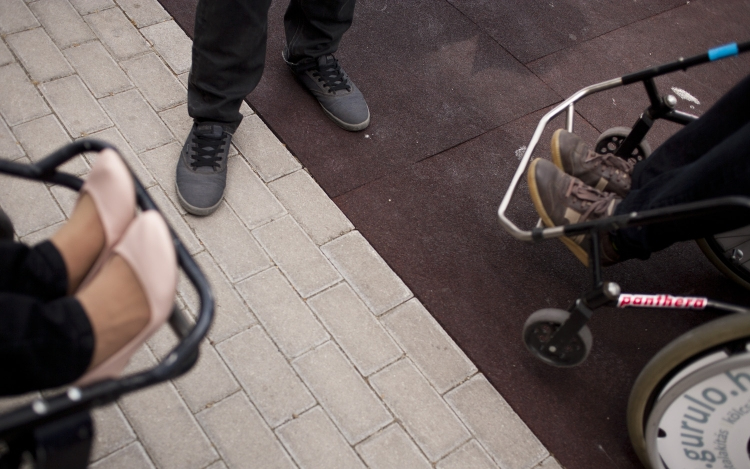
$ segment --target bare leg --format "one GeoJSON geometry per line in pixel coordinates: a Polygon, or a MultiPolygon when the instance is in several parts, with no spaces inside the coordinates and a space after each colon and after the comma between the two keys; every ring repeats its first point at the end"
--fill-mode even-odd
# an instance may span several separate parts
{"type": "Polygon", "coordinates": [[[88,316],[96,339],[93,357],[89,369],[98,365],[122,348],[136,336],[148,323],[150,316],[148,301],[137,277],[126,261],[122,257],[115,255],[104,267],[99,274],[76,295],[88,316]]]}
{"type": "Polygon", "coordinates": [[[98,257],[104,246],[105,236],[103,227],[93,200],[90,195],[84,193],[79,199],[74,211],[69,220],[50,240],[58,250],[65,261],[68,277],[68,294],[74,293],[98,257]]]}

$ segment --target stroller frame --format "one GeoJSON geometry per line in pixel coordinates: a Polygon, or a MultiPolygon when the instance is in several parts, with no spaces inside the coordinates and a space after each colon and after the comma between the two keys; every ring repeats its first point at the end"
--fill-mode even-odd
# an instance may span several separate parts
{"type": "MultiPolygon", "coordinates": [[[[175,306],[168,322],[181,341],[157,365],[150,369],[120,378],[103,380],[83,387],[69,387],[66,392],[49,398],[42,398],[0,416],[0,469],[14,469],[20,465],[25,454],[32,456],[36,469],[81,469],[87,466],[94,432],[90,414],[91,409],[113,402],[125,394],[175,378],[187,372],[197,361],[200,343],[206,335],[213,319],[214,311],[214,298],[207,280],[171,227],[170,232],[180,266],[197,292],[200,304],[194,323],[175,306]]],[[[83,184],[81,178],[56,170],[59,166],[79,154],[86,152],[97,152],[107,148],[117,151],[112,145],[98,140],[84,139],[67,145],[30,166],[0,159],[0,173],[40,181],[58,184],[79,191],[83,184]]],[[[138,206],[143,210],[159,210],[138,179],[133,175],[138,206]]]]}

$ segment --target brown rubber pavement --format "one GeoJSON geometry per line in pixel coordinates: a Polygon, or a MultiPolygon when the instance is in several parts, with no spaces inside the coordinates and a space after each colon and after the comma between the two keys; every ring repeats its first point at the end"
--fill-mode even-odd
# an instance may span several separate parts
{"type": "MultiPolygon", "coordinates": [[[[529,356],[519,337],[528,314],[543,307],[565,307],[588,287],[591,279],[581,264],[557,241],[531,245],[514,240],[497,225],[497,207],[518,164],[517,151],[527,144],[537,123],[549,107],[584,86],[733,41],[749,40],[750,4],[747,0],[610,0],[595,2],[584,0],[358,0],[354,25],[344,38],[337,57],[368,99],[373,121],[367,130],[355,134],[340,130],[321,113],[316,102],[297,86],[280,58],[284,40],[281,22],[286,2],[274,1],[270,11],[268,56],[264,78],[248,102],[312,174],[355,225],[402,278],[558,460],[570,469],[640,468],[626,436],[625,413],[629,389],[645,363],[672,338],[713,317],[711,313],[604,309],[591,322],[595,348],[585,364],[574,369],[554,369],[529,356]]],[[[606,278],[618,282],[629,292],[705,295],[745,303],[749,295],[718,274],[693,243],[682,243],[654,255],[648,262],[631,261],[606,270],[606,278]]],[[[700,114],[735,83],[750,72],[750,55],[664,76],[657,81],[663,93],[673,88],[687,91],[696,101],[681,99],[678,108],[700,114]]],[[[577,107],[576,131],[590,141],[609,127],[632,124],[647,104],[643,89],[638,85],[593,96],[577,107]]],[[[196,0],[160,0],[180,25],[192,36],[196,0]]],[[[537,218],[523,186],[509,213],[525,229],[537,218]]],[[[653,148],[678,127],[658,122],[649,138],[653,148]]],[[[551,130],[545,134],[537,156],[546,155],[551,130]]]]}

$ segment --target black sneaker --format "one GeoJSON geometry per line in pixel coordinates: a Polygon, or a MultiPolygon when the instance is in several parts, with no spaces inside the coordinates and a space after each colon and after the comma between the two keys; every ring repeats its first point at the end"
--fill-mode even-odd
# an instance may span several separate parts
{"type": "Polygon", "coordinates": [[[341,68],[333,55],[329,54],[315,59],[305,59],[295,64],[287,62],[295,77],[318,101],[326,114],[340,127],[349,131],[359,131],[364,129],[369,125],[370,119],[369,109],[362,94],[341,68]]]}
{"type": "Polygon", "coordinates": [[[202,216],[209,215],[217,209],[222,199],[226,183],[227,169],[227,157],[230,147],[232,136],[222,125],[215,123],[194,123],[185,143],[176,167],[176,185],[178,198],[185,210],[192,214],[202,216]]]}

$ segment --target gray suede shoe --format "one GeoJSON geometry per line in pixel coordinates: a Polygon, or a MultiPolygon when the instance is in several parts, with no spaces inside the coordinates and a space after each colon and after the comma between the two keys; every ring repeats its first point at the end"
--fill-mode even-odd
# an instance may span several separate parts
{"type": "Polygon", "coordinates": [[[227,157],[230,147],[232,136],[222,125],[215,123],[195,123],[192,128],[183,147],[176,169],[176,185],[178,198],[185,210],[192,214],[202,216],[209,215],[217,209],[222,199],[226,183],[227,169],[227,157]]]}
{"type": "Polygon", "coordinates": [[[349,131],[359,131],[364,129],[369,125],[370,119],[369,109],[362,94],[341,68],[333,55],[329,54],[315,59],[306,59],[296,63],[287,62],[295,77],[318,101],[326,114],[340,127],[349,131]]]}

